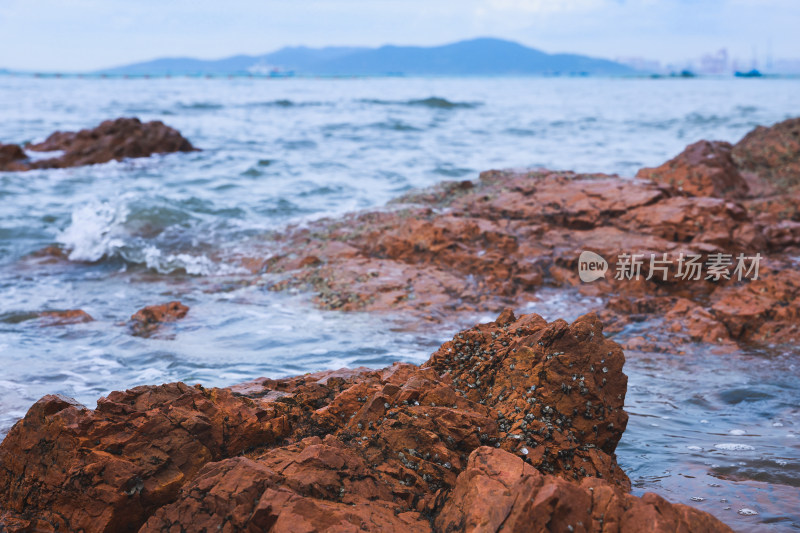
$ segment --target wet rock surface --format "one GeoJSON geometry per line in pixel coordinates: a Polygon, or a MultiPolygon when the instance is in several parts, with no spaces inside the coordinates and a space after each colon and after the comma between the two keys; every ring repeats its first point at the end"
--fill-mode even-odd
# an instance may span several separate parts
{"type": "Polygon", "coordinates": [[[137,388],[112,394],[99,400],[97,409],[92,411],[68,398],[60,396],[46,396],[37,402],[0,445],[0,475],[4,489],[0,508],[30,521],[32,530],[135,531],[153,510],[174,498],[181,486],[206,463],[240,451],[258,442],[269,442],[276,437],[270,421],[261,422],[258,408],[227,390],[205,390],[176,383],[167,385],[137,388]]]}
{"type": "Polygon", "coordinates": [[[483,447],[472,452],[466,469],[458,477],[454,490],[435,522],[437,530],[450,532],[457,531],[516,532],[539,531],[643,531],[661,532],[686,531],[711,532],[726,531],[729,529],[710,515],[688,506],[670,503],[653,493],[647,493],[641,498],[634,497],[614,486],[593,478],[587,478],[578,483],[570,483],[558,477],[544,475],[518,457],[501,450],[483,447]]]}
{"type": "Polygon", "coordinates": [[[4,144],[0,143],[0,171],[5,170],[24,170],[26,166],[22,162],[28,158],[20,146],[15,144],[4,144]]]}
{"type": "Polygon", "coordinates": [[[731,154],[733,147],[730,143],[718,142],[700,141],[691,145],[675,158],[656,168],[647,168],[639,170],[637,177],[667,184],[694,196],[705,196],[731,198],[742,198],[750,192],[747,183],[734,162],[731,154]]]}
{"type": "Polygon", "coordinates": [[[131,316],[129,323],[130,328],[133,334],[141,336],[146,336],[158,330],[162,324],[174,322],[185,317],[190,308],[178,301],[173,301],[163,304],[147,306],[139,310],[131,316]]]}
{"type": "Polygon", "coordinates": [[[760,126],[749,133],[733,148],[732,158],[741,171],[754,176],[756,180],[764,180],[779,191],[784,192],[795,190],[800,186],[800,118],[793,118],[769,127],[760,126]]]}
{"type": "Polygon", "coordinates": [[[75,132],[54,132],[45,141],[27,146],[26,149],[35,152],[62,151],[61,155],[42,159],[30,159],[19,145],[0,145],[0,171],[20,171],[45,168],[63,168],[103,163],[114,160],[119,161],[128,158],[148,157],[156,153],[189,152],[196,150],[189,141],[176,130],[159,121],[143,123],[137,118],[120,118],[105,121],[96,127],[75,132]]]}
{"type": "Polygon", "coordinates": [[[648,495],[640,499],[626,494],[631,484],[616,462],[614,451],[626,424],[624,356],[619,346],[603,336],[600,321],[591,313],[570,324],[504,311],[497,320],[457,334],[420,367],[399,363],[381,370],[357,369],[325,372],[277,380],[263,378],[225,389],[206,389],[177,383],[137,388],[103,397],[94,411],[61,396],[47,396],[36,403],[0,445],[0,510],[0,525],[9,531],[60,530],[111,531],[461,531],[475,524],[488,531],[547,530],[547,523],[570,525],[577,531],[639,531],[642,524],[652,524],[664,531],[727,531],[726,527],[707,514],[648,495]]]}
{"type": "Polygon", "coordinates": [[[0,321],[9,324],[13,324],[28,321],[36,321],[40,327],[59,326],[66,326],[70,325],[90,322],[94,321],[93,317],[86,312],[80,309],[71,309],[69,310],[25,311],[16,312],[12,311],[0,315],[0,321]]]}
{"type": "Polygon", "coordinates": [[[41,321],[43,326],[56,326],[67,325],[90,322],[94,320],[92,316],[80,309],[74,309],[76,310],[52,311],[44,311],[38,314],[38,317],[41,321]]]}
{"type": "Polygon", "coordinates": [[[383,211],[351,214],[339,219],[325,219],[270,235],[263,256],[240,257],[240,264],[268,279],[272,290],[311,291],[317,304],[327,309],[401,312],[429,322],[452,321],[454,316],[469,316],[535,301],[541,289],[558,288],[601,300],[596,309],[621,341],[628,342],[630,325],[656,319],[647,342],[664,350],[682,342],[705,341],[728,345],[797,342],[800,311],[800,286],[796,274],[800,235],[796,196],[786,176],[792,176],[800,154],[794,142],[798,121],[794,120],[754,131],[737,144],[701,141],[661,167],[640,171],[640,179],[625,179],[614,176],[545,171],[487,171],[475,182],[450,182],[400,198],[383,211]],[[699,255],[704,269],[714,256],[728,262],[723,276],[676,277],[679,258],[699,255]],[[593,251],[609,261],[605,279],[583,284],[578,277],[578,258],[582,251],[593,251]],[[638,279],[620,274],[622,255],[639,255],[638,279]],[[650,262],[666,258],[672,265],[665,278],[650,262]],[[758,255],[759,271],[750,270],[758,255]]]}

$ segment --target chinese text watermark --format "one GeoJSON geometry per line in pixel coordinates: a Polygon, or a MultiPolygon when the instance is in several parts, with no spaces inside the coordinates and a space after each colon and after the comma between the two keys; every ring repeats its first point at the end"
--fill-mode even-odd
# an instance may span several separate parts
{"type": "MultiPolygon", "coordinates": [[[[687,253],[681,253],[676,256],[667,253],[659,254],[640,254],[622,253],[617,256],[614,276],[616,280],[646,280],[668,281],[673,280],[696,281],[705,280],[709,281],[732,280],[738,281],[758,279],[760,262],[763,258],[759,252],[754,255],[739,254],[711,253],[706,255],[687,253]]],[[[604,277],[609,269],[608,262],[596,252],[584,251],[579,258],[579,277],[584,282],[591,282],[604,277]]]]}

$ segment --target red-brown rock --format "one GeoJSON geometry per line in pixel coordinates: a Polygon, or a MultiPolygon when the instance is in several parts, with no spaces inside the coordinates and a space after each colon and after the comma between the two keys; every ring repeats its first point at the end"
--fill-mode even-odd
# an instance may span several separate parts
{"type": "MultiPolygon", "coordinates": [[[[687,317],[687,335],[673,335],[681,317],[675,312],[651,332],[669,343],[726,340],[750,342],[755,337],[729,335],[708,304],[709,295],[727,282],[675,280],[675,265],[670,279],[645,281],[650,269],[646,261],[639,281],[614,279],[619,254],[636,252],[649,261],[650,254],[667,255],[675,262],[680,254],[700,254],[705,259],[712,253],[773,256],[800,244],[800,223],[755,215],[742,205],[727,199],[684,195],[652,182],[554,172],[519,173],[494,171],[483,173],[479,182],[468,188],[445,185],[398,200],[392,211],[355,214],[336,220],[322,220],[275,237],[278,249],[268,259],[248,263],[275,277],[273,291],[293,287],[314,292],[318,304],[328,309],[402,312],[429,321],[452,320],[454,313],[479,313],[532,300],[539,289],[548,286],[577,290],[607,301],[614,297],[643,301],[655,298],[683,298],[697,306],[687,317]],[[610,269],[605,280],[583,285],[577,275],[578,257],[583,250],[591,250],[608,259],[610,269]],[[316,260],[301,259],[292,252],[299,249],[316,260]]],[[[670,311],[669,305],[637,305],[602,307],[603,319],[619,332],[627,314],[661,316],[670,311]]]]}
{"type": "Polygon", "coordinates": [[[78,309],[74,310],[54,311],[46,311],[38,313],[38,317],[39,317],[43,326],[58,326],[90,322],[94,320],[89,314],[82,310],[78,309]]]}
{"type": "Polygon", "coordinates": [[[101,399],[93,412],[64,397],[48,396],[37,402],[0,445],[0,511],[0,526],[10,531],[84,530],[88,532],[213,530],[293,532],[302,531],[453,531],[478,519],[495,520],[498,511],[514,518],[509,524],[521,524],[528,507],[521,502],[530,494],[557,494],[536,510],[537,520],[567,520],[566,510],[593,502],[608,507],[606,525],[587,521],[587,530],[599,531],[617,522],[630,532],[650,518],[666,527],[700,531],[715,521],[704,514],[649,496],[641,500],[625,494],[630,482],[615,463],[614,450],[628,418],[622,409],[625,394],[624,357],[618,345],[605,339],[595,315],[587,315],[569,325],[560,320],[549,324],[536,314],[517,317],[508,309],[494,322],[463,331],[441,347],[423,367],[399,363],[382,370],[355,369],[320,373],[279,380],[263,378],[227,389],[207,389],[179,384],[137,388],[101,399]],[[475,493],[498,482],[506,485],[502,491],[475,493]],[[631,511],[617,517],[618,508],[631,511]]]}
{"type": "Polygon", "coordinates": [[[626,424],[624,357],[618,345],[604,338],[598,318],[589,314],[569,324],[559,320],[549,324],[537,315],[516,316],[508,309],[495,321],[457,334],[420,367],[399,363],[382,370],[355,369],[323,372],[279,380],[262,378],[226,389],[206,389],[177,383],[155,387],[139,387],[101,399],[95,412],[60,396],[48,396],[36,403],[0,445],[0,500],[0,527],[10,531],[82,530],[87,532],[250,531],[295,532],[334,531],[441,532],[481,526],[486,531],[543,531],[553,524],[577,527],[576,531],[639,531],[652,525],[658,530],[725,531],[725,527],[704,513],[648,495],[641,499],[628,495],[629,480],[616,464],[614,451],[626,424]]]}
{"type": "Polygon", "coordinates": [[[190,308],[177,301],[174,301],[164,304],[148,306],[139,310],[130,317],[130,325],[135,334],[141,335],[145,335],[153,332],[162,324],[176,321],[185,317],[190,308]]]}
{"type": "Polygon", "coordinates": [[[732,157],[740,171],[753,176],[757,180],[764,181],[780,193],[795,190],[800,186],[800,118],[792,118],[769,127],[760,126],[749,133],[735,145],[732,151],[732,157]]]}
{"type": "Polygon", "coordinates": [[[23,419],[14,426],[0,446],[0,510],[12,512],[20,519],[43,523],[54,529],[117,532],[136,531],[155,509],[174,499],[183,484],[194,476],[204,463],[239,453],[252,445],[274,442],[285,429],[265,419],[265,412],[251,400],[233,395],[230,391],[188,386],[178,383],[154,387],[138,387],[125,392],[116,392],[99,400],[97,409],[92,411],[68,398],[47,395],[34,405],[23,419]]]}
{"type": "Polygon", "coordinates": [[[700,141],[689,146],[680,154],[671,160],[656,168],[643,168],[637,173],[637,177],[663,183],[694,196],[706,196],[718,198],[741,198],[747,195],[749,187],[734,163],[731,153],[733,148],[730,143],[717,141],[700,141]]]}
{"type": "MultiPolygon", "coordinates": [[[[643,170],[640,174],[656,181],[622,179],[615,176],[544,171],[521,172],[487,171],[475,182],[446,183],[396,199],[389,210],[351,214],[337,220],[324,219],[271,236],[268,248],[238,259],[243,266],[270,277],[272,290],[297,289],[313,292],[317,304],[328,309],[399,313],[432,323],[534,301],[540,288],[556,287],[601,299],[598,309],[613,333],[623,333],[623,324],[663,317],[648,330],[646,344],[666,349],[683,342],[761,343],[771,336],[771,330],[753,336],[750,329],[737,327],[724,303],[713,310],[711,294],[724,287],[727,292],[746,294],[748,281],[677,279],[676,263],[679,255],[700,255],[704,264],[712,253],[751,257],[760,252],[762,259],[789,267],[800,246],[800,218],[795,191],[776,193],[779,176],[791,175],[798,155],[794,148],[795,124],[794,120],[750,134],[733,149],[728,143],[700,141],[660,168],[643,170]],[[586,249],[607,258],[610,267],[605,279],[583,285],[577,275],[578,257],[586,249]],[[639,281],[615,279],[620,254],[640,254],[644,261],[639,281]],[[671,277],[648,279],[650,254],[662,259],[664,253],[673,263],[671,277]]],[[[785,307],[788,311],[771,313],[772,331],[792,332],[795,302],[768,292],[775,284],[768,282],[761,297],[771,309],[785,307]]],[[[762,269],[762,280],[774,276],[781,269],[762,269]]],[[[793,336],[778,335],[781,342],[793,336]]]]}
{"type": "Polygon", "coordinates": [[[627,378],[622,372],[624,357],[619,345],[604,338],[602,325],[595,315],[586,315],[570,325],[560,320],[548,325],[539,315],[527,315],[517,320],[511,312],[501,316],[495,324],[478,326],[462,333],[435,352],[427,364],[439,372],[447,372],[457,390],[463,390],[468,399],[495,408],[499,416],[500,446],[523,457],[540,470],[578,480],[588,476],[603,477],[629,489],[629,480],[614,462],[614,451],[627,423],[627,415],[623,409],[627,378]]]}
{"type": "Polygon", "coordinates": [[[30,161],[18,145],[0,145],[0,170],[27,170],[39,168],[62,168],[103,163],[113,160],[120,161],[127,158],[147,157],[157,153],[188,152],[196,150],[178,131],[158,121],[143,123],[137,118],[120,118],[105,121],[93,129],[86,129],[75,132],[54,132],[43,142],[27,146],[28,150],[43,152],[52,151],[64,151],[59,157],[30,161]]]}
{"type": "Polygon", "coordinates": [[[778,269],[766,272],[763,277],[746,285],[728,285],[719,287],[711,296],[712,304],[710,310],[717,319],[724,324],[733,338],[746,339],[764,344],[782,343],[795,344],[800,340],[800,273],[792,263],[784,265],[776,265],[778,269]]]}
{"type": "Polygon", "coordinates": [[[26,160],[27,156],[19,145],[13,144],[6,144],[0,143],[0,171],[13,171],[24,170],[25,168],[24,160],[26,160]]]}
{"type": "Polygon", "coordinates": [[[274,450],[256,458],[238,457],[207,465],[183,491],[176,502],[160,509],[142,528],[142,532],[181,530],[213,531],[227,528],[233,531],[263,531],[293,533],[325,531],[364,531],[431,532],[430,522],[418,511],[408,508],[405,502],[409,494],[418,492],[372,466],[358,448],[330,436],[323,439],[312,437],[290,446],[274,450]]]}
{"type": "Polygon", "coordinates": [[[725,524],[708,514],[688,506],[670,503],[651,492],[638,499],[608,483],[594,478],[571,484],[557,477],[544,475],[517,457],[504,451],[483,447],[472,452],[466,470],[459,475],[454,489],[434,523],[437,531],[445,532],[468,531],[516,533],[547,531],[601,532],[636,532],[643,531],[669,533],[677,531],[707,532],[711,533],[731,531],[725,524]]]}

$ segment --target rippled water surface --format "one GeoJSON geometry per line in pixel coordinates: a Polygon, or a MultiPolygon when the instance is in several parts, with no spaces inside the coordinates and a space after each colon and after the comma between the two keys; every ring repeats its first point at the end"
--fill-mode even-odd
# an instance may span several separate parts
{"type": "MultiPolygon", "coordinates": [[[[218,259],[226,252],[246,251],[248,240],[285,225],[383,204],[407,190],[449,179],[472,179],[489,168],[543,167],[633,175],[641,166],[658,165],[698,139],[737,140],[755,126],[800,115],[800,83],[796,80],[410,79],[313,80],[189,79],[111,80],[0,77],[0,142],[38,141],[57,129],[74,131],[120,115],[161,120],[177,128],[203,151],[71,169],[0,174],[0,437],[42,394],[63,392],[93,407],[96,398],[118,388],[179,380],[222,386],[262,375],[280,376],[340,366],[382,366],[396,360],[421,362],[462,324],[449,324],[429,333],[412,332],[401,319],[315,310],[303,294],[275,294],[258,285],[239,283],[237,268],[218,259]],[[123,324],[137,308],[178,298],[192,308],[187,318],[151,338],[132,337],[123,324]],[[96,321],[64,327],[43,327],[32,312],[77,308],[85,309],[96,321]],[[71,250],[70,262],[49,264],[27,260],[29,254],[55,243],[71,250]]],[[[721,355],[700,348],[691,354],[628,353],[630,423],[618,451],[637,493],[653,490],[672,500],[709,510],[740,530],[800,530],[800,394],[796,350],[721,355]]],[[[593,305],[569,294],[544,294],[526,310],[570,320],[593,305]]]]}

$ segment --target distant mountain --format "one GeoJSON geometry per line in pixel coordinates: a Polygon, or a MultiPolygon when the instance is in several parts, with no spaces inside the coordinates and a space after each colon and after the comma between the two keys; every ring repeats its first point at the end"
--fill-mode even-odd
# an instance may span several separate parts
{"type": "Polygon", "coordinates": [[[188,58],[165,58],[105,70],[101,73],[124,75],[218,75],[251,73],[290,72],[302,75],[366,75],[370,76],[399,75],[465,76],[520,75],[628,75],[636,73],[631,67],[608,60],[573,54],[549,54],[509,41],[490,38],[479,38],[436,47],[396,46],[385,46],[378,48],[329,47],[318,49],[303,47],[289,47],[261,56],[240,55],[217,60],[203,60],[188,58]]]}

